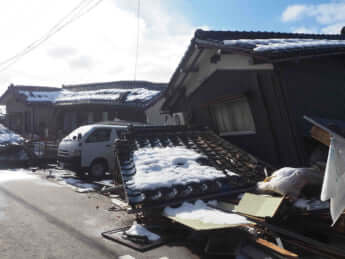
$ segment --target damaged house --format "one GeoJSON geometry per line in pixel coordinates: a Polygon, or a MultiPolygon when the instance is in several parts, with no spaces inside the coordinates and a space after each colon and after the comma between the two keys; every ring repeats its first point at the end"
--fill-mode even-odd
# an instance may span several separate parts
{"type": "Polygon", "coordinates": [[[6,105],[8,117],[7,120],[8,128],[26,136],[32,134],[47,138],[52,138],[61,137],[77,127],[87,124],[103,121],[121,120],[146,123],[147,121],[147,110],[150,106],[150,113],[156,113],[156,120],[165,120],[165,115],[155,112],[160,106],[150,105],[161,97],[161,93],[166,89],[166,84],[162,83],[154,83],[143,81],[119,81],[115,82],[70,85],[65,85],[61,88],[25,86],[11,85],[0,99],[0,105],[6,105]]]}
{"type": "Polygon", "coordinates": [[[262,32],[212,31],[197,30],[185,54],[172,77],[165,95],[166,100],[162,108],[166,112],[181,116],[188,125],[204,125],[216,131],[219,135],[263,160],[275,165],[301,166],[308,164],[309,156],[315,144],[308,135],[308,127],[303,119],[303,115],[344,120],[344,74],[345,34],[331,35],[262,32]]]}

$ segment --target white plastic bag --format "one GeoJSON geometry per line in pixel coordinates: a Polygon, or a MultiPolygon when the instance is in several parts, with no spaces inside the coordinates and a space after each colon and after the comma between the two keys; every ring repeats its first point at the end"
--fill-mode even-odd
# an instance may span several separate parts
{"type": "Polygon", "coordinates": [[[345,208],[345,141],[343,138],[332,136],[331,141],[326,168],[325,174],[323,182],[321,196],[321,200],[324,201],[330,199],[330,212],[334,225],[335,223],[343,212],[345,208]]]}
{"type": "Polygon", "coordinates": [[[258,190],[263,191],[269,191],[278,193],[282,195],[287,195],[294,199],[298,198],[303,187],[307,184],[321,184],[322,180],[320,173],[314,169],[310,168],[297,168],[285,167],[276,171],[269,177],[262,182],[259,182],[257,186],[258,190]]]}

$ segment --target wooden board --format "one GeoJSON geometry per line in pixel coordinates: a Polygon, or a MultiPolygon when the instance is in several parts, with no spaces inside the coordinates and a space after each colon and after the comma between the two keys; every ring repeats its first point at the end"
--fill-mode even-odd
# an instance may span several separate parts
{"type": "Polygon", "coordinates": [[[260,195],[248,193],[245,193],[243,197],[239,203],[235,208],[235,212],[237,212],[248,215],[256,217],[263,217],[261,218],[269,217],[273,217],[277,211],[281,204],[284,198],[285,197],[276,197],[265,195],[260,195]]]}
{"type": "Polygon", "coordinates": [[[252,225],[256,223],[244,224],[219,224],[205,223],[199,220],[186,219],[182,219],[177,217],[167,216],[167,218],[186,226],[192,229],[197,231],[210,230],[220,229],[231,228],[248,225],[252,225]]]}
{"type": "Polygon", "coordinates": [[[330,146],[330,136],[328,132],[316,126],[313,126],[311,130],[311,136],[318,141],[327,146],[330,146]]]}

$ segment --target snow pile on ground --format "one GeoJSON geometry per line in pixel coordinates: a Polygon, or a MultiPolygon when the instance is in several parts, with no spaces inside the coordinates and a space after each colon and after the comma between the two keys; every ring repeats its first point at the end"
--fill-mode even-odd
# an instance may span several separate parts
{"type": "Polygon", "coordinates": [[[21,136],[11,131],[1,124],[0,125],[0,145],[11,144],[20,144],[25,140],[21,136]]]}
{"type": "Polygon", "coordinates": [[[275,51],[282,50],[295,49],[299,49],[303,48],[308,49],[312,48],[329,47],[345,47],[345,40],[329,40],[325,39],[321,40],[313,39],[241,39],[237,40],[224,40],[223,43],[228,46],[243,48],[248,48],[252,49],[256,52],[275,51]]]}
{"type": "Polygon", "coordinates": [[[206,203],[198,199],[195,203],[184,202],[180,207],[176,208],[166,207],[163,212],[165,216],[176,217],[181,219],[198,220],[206,224],[224,224],[228,225],[247,224],[253,224],[244,217],[236,214],[231,213],[227,213],[219,210],[208,207],[206,203]]]}
{"type": "Polygon", "coordinates": [[[10,181],[29,180],[38,179],[38,177],[30,173],[30,171],[23,169],[9,169],[7,170],[0,170],[0,183],[8,182],[10,181]]]}
{"type": "Polygon", "coordinates": [[[156,234],[151,232],[144,227],[140,225],[135,222],[134,223],[125,233],[129,235],[136,236],[145,237],[145,236],[151,241],[156,241],[160,239],[160,236],[156,234]]]}
{"type": "Polygon", "coordinates": [[[98,185],[87,183],[81,180],[73,178],[62,178],[62,177],[58,179],[60,184],[67,185],[71,185],[76,191],[81,193],[88,192],[92,192],[96,191],[98,185]]]}
{"type": "Polygon", "coordinates": [[[200,158],[205,157],[193,150],[182,147],[170,147],[160,148],[156,148],[144,148],[134,152],[134,160],[136,168],[136,173],[133,177],[133,184],[131,188],[139,190],[151,190],[162,187],[171,187],[175,185],[183,185],[191,183],[198,183],[207,180],[213,180],[217,178],[222,178],[226,177],[224,173],[210,166],[201,165],[196,161],[200,158]]]}
{"type": "Polygon", "coordinates": [[[125,101],[130,102],[136,101],[140,101],[144,102],[148,101],[161,92],[157,90],[150,90],[143,88],[135,88],[133,89],[106,89],[83,91],[70,91],[66,90],[56,91],[28,91],[22,90],[19,92],[27,97],[27,101],[32,102],[49,102],[53,103],[66,102],[77,102],[84,101],[82,102],[107,101],[112,102],[116,101],[123,95],[127,95],[125,101]]]}

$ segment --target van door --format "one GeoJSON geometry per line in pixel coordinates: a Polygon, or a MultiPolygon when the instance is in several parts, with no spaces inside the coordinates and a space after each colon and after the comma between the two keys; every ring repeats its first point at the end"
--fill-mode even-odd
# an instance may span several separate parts
{"type": "MultiPolygon", "coordinates": [[[[103,127],[105,128],[98,128],[93,131],[87,138],[83,144],[81,155],[81,161],[82,167],[89,167],[93,161],[97,158],[104,158],[108,162],[110,157],[113,156],[113,151],[112,147],[114,136],[116,133],[115,129],[103,127]]],[[[111,165],[107,165],[111,168],[111,165]]]]}

